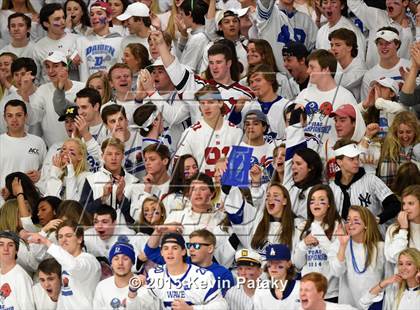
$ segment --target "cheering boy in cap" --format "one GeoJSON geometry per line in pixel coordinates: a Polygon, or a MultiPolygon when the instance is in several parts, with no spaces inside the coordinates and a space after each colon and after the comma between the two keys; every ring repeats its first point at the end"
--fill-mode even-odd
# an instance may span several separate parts
{"type": "Polygon", "coordinates": [[[214,309],[228,309],[227,303],[223,298],[220,291],[215,284],[215,279],[212,273],[209,271],[186,262],[187,254],[184,237],[178,233],[168,233],[162,237],[161,246],[161,251],[165,264],[150,270],[148,274],[147,288],[152,296],[160,300],[162,309],[175,309],[179,310],[184,309],[191,309],[195,306],[210,306],[214,309]]]}
{"type": "Polygon", "coordinates": [[[112,247],[109,254],[109,259],[113,272],[113,276],[102,281],[97,285],[94,297],[93,304],[93,309],[117,309],[126,307],[129,299],[131,303],[135,303],[143,309],[157,309],[158,305],[148,293],[145,287],[136,290],[137,294],[136,300],[130,300],[128,297],[130,280],[133,276],[132,267],[135,263],[136,259],[134,248],[131,244],[123,242],[116,242],[112,247]],[[137,304],[141,301],[141,305],[137,304]]]}
{"type": "Polygon", "coordinates": [[[32,292],[32,280],[24,269],[16,263],[17,255],[19,248],[20,239],[19,236],[12,232],[8,231],[1,231],[0,236],[0,309],[12,309],[16,310],[35,309],[32,292]]]}

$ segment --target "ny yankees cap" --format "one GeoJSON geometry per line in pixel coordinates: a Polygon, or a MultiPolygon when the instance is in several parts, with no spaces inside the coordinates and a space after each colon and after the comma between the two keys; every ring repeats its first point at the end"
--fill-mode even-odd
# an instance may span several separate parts
{"type": "Polygon", "coordinates": [[[261,257],[258,253],[251,249],[240,249],[242,250],[238,250],[235,254],[235,259],[237,266],[261,266],[261,257]]]}
{"type": "Polygon", "coordinates": [[[125,21],[131,17],[149,17],[150,12],[148,7],[144,4],[140,2],[136,2],[131,4],[130,3],[122,15],[117,16],[117,19],[121,21],[125,21]]]}
{"type": "Polygon", "coordinates": [[[278,260],[287,260],[287,261],[291,259],[291,253],[289,249],[286,245],[282,244],[271,244],[266,247],[266,259],[267,261],[278,260]]]}
{"type": "Polygon", "coordinates": [[[308,50],[307,49],[304,44],[292,41],[291,40],[288,44],[283,47],[282,51],[282,55],[285,56],[293,56],[299,59],[304,58],[306,58],[309,54],[308,50]]]}
{"type": "Polygon", "coordinates": [[[65,118],[71,117],[69,118],[75,119],[78,114],[78,107],[76,106],[68,106],[66,109],[64,114],[59,117],[58,121],[61,122],[65,121],[67,119],[65,118]]]}

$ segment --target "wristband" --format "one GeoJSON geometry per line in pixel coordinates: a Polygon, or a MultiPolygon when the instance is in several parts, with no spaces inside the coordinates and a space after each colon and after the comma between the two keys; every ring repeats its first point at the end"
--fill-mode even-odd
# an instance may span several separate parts
{"type": "Polygon", "coordinates": [[[371,139],[365,136],[364,135],[362,139],[365,140],[369,145],[371,143],[371,139]]]}
{"type": "Polygon", "coordinates": [[[22,192],[21,192],[17,194],[16,197],[17,198],[21,195],[23,195],[25,197],[24,193],[22,192]]]}
{"type": "Polygon", "coordinates": [[[142,285],[142,284],[138,279],[137,277],[131,277],[129,281],[129,291],[133,293],[136,293],[138,290],[142,285]]]}
{"type": "Polygon", "coordinates": [[[381,286],[381,280],[378,284],[378,287],[382,290],[385,288],[381,286]]]}

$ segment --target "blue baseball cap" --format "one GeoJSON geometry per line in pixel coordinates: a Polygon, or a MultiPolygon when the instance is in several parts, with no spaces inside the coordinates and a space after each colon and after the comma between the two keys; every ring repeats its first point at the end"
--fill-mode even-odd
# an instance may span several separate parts
{"type": "Polygon", "coordinates": [[[271,244],[266,247],[266,259],[267,261],[278,260],[285,260],[289,261],[291,258],[291,253],[287,245],[281,244],[271,244]]]}
{"type": "Polygon", "coordinates": [[[124,242],[116,242],[112,247],[109,253],[109,263],[113,263],[112,262],[113,257],[119,254],[123,254],[129,257],[134,265],[136,260],[136,258],[134,248],[131,244],[124,242]]]}

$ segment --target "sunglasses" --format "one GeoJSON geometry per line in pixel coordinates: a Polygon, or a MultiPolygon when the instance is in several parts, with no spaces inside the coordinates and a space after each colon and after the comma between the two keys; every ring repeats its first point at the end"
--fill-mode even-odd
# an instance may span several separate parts
{"type": "Polygon", "coordinates": [[[200,250],[201,248],[201,246],[209,246],[212,244],[202,243],[193,243],[187,242],[186,244],[186,248],[190,249],[192,247],[196,250],[200,250]]]}

